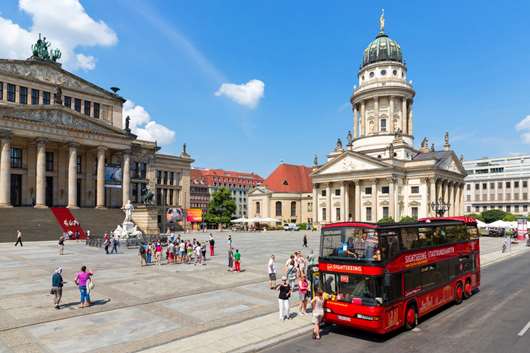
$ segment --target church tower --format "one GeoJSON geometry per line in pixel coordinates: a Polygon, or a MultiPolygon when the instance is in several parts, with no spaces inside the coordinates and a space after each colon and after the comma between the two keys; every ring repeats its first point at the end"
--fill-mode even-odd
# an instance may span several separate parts
{"type": "Polygon", "coordinates": [[[413,149],[412,114],[413,99],[415,92],[410,81],[407,83],[407,69],[401,48],[398,43],[389,37],[385,32],[385,20],[383,11],[380,18],[380,30],[376,37],[367,47],[364,51],[363,59],[358,74],[358,85],[354,89],[351,99],[353,114],[353,151],[361,152],[381,158],[411,159],[409,151],[413,149]],[[390,144],[393,156],[387,156],[390,144]]]}

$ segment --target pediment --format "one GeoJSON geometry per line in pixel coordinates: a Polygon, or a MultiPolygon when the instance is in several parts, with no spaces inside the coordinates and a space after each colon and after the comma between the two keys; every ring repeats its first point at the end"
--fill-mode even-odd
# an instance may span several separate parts
{"type": "Polygon", "coordinates": [[[250,196],[260,196],[269,193],[269,191],[266,187],[262,186],[258,186],[252,190],[247,194],[250,196]]]}
{"type": "Polygon", "coordinates": [[[465,174],[465,171],[460,161],[456,158],[454,154],[450,154],[452,155],[448,158],[442,160],[438,163],[438,167],[441,169],[447,170],[451,172],[462,174],[465,174]]]}
{"type": "Polygon", "coordinates": [[[356,152],[346,151],[329,161],[317,170],[313,175],[320,175],[335,174],[347,172],[361,172],[371,170],[386,168],[390,166],[383,162],[376,160],[371,157],[356,152]]]}
{"type": "Polygon", "coordinates": [[[51,108],[30,108],[26,109],[10,108],[0,108],[0,117],[21,119],[26,121],[44,124],[56,127],[61,127],[67,129],[73,129],[93,133],[109,134],[120,135],[121,137],[130,136],[134,137],[136,135],[128,135],[125,131],[109,126],[105,123],[97,121],[91,121],[93,118],[86,118],[73,113],[61,107],[51,108]]]}
{"type": "Polygon", "coordinates": [[[0,72],[10,75],[15,75],[25,79],[33,80],[56,86],[60,86],[64,88],[82,92],[87,94],[105,96],[109,99],[120,99],[120,98],[103,89],[81,78],[62,69],[58,66],[54,64],[27,60],[0,60],[0,72]]]}

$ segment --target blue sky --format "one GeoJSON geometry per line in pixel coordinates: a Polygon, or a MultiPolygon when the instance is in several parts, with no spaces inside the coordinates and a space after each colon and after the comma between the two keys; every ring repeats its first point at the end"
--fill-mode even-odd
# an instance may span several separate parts
{"type": "MultiPolygon", "coordinates": [[[[266,177],[280,161],[311,165],[315,153],[322,161],[334,145],[338,136],[344,139],[352,124],[351,108],[348,104],[364,49],[377,33],[381,8],[385,8],[386,32],[401,45],[416,92],[414,107],[414,132],[416,145],[426,135],[440,147],[444,131],[449,131],[454,150],[469,159],[529,152],[529,146],[522,141],[530,129],[530,118],[516,129],[516,125],[530,114],[530,52],[528,46],[530,2],[445,1],[441,2],[413,1],[221,1],[145,1],[108,0],[104,1],[80,1],[87,15],[98,25],[102,20],[107,28],[98,28],[106,39],[94,39],[92,45],[85,47],[83,31],[64,46],[93,58],[93,67],[76,66],[75,73],[104,87],[119,86],[121,95],[144,108],[152,120],[174,131],[174,139],[162,149],[168,153],[178,153],[185,141],[197,166],[256,172],[266,177]],[[251,108],[215,94],[223,83],[243,84],[256,79],[264,83],[263,97],[251,108]]],[[[0,5],[0,17],[28,30],[35,26],[35,20],[49,15],[48,9],[33,10],[34,0],[9,0],[0,5]]],[[[60,21],[50,22],[51,42],[62,34],[72,36],[69,30],[62,31],[60,21]]],[[[78,0],[52,0],[60,3],[78,0]]]]}

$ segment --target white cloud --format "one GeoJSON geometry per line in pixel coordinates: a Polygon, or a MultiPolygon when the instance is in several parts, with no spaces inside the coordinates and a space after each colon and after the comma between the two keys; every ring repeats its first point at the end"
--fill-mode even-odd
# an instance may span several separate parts
{"type": "Polygon", "coordinates": [[[31,17],[32,23],[29,29],[23,28],[6,17],[0,17],[0,57],[19,59],[24,59],[31,56],[31,45],[34,44],[40,32],[52,44],[52,48],[57,48],[61,50],[62,56],[60,60],[66,68],[89,70],[94,69],[96,61],[94,57],[77,52],[78,47],[111,46],[117,43],[117,37],[114,31],[101,20],[97,21],[90,17],[78,0],[19,0],[19,8],[31,17]]]}
{"type": "Polygon", "coordinates": [[[124,121],[122,126],[125,126],[125,120],[128,115],[130,119],[129,125],[132,132],[137,135],[140,140],[155,141],[160,145],[167,145],[173,142],[176,135],[174,131],[152,120],[150,114],[145,110],[143,106],[137,105],[132,100],[128,100],[124,103],[122,112],[124,121]]]}
{"type": "Polygon", "coordinates": [[[519,122],[517,123],[515,127],[517,131],[519,131],[521,139],[522,139],[523,143],[528,144],[530,144],[530,115],[528,115],[519,122]]]}
{"type": "Polygon", "coordinates": [[[223,83],[220,87],[215,93],[216,96],[225,96],[230,99],[239,104],[247,107],[252,109],[257,106],[264,95],[264,89],[265,85],[263,81],[254,79],[243,84],[223,83]]]}

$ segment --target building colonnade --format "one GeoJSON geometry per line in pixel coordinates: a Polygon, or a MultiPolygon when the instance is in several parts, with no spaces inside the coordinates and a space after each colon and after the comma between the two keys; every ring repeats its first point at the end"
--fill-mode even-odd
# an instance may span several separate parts
{"type": "MultiPolygon", "coordinates": [[[[46,208],[46,177],[47,173],[46,164],[46,148],[49,142],[46,138],[37,138],[32,141],[36,148],[35,163],[27,163],[28,175],[31,174],[30,169],[34,168],[35,181],[34,190],[34,207],[39,208],[46,208]]],[[[0,207],[11,207],[11,174],[12,170],[11,166],[12,162],[11,158],[12,138],[11,133],[5,132],[0,136],[1,145],[0,148],[0,207]]],[[[64,146],[68,148],[67,167],[67,180],[66,184],[67,200],[66,204],[68,208],[77,208],[79,203],[78,196],[78,157],[81,145],[76,142],[69,142],[64,146]]],[[[105,171],[106,155],[108,148],[103,146],[99,146],[95,148],[97,152],[96,173],[95,208],[105,208],[105,171]]],[[[124,205],[130,198],[130,150],[121,150],[122,158],[122,204],[124,205]]]]}

